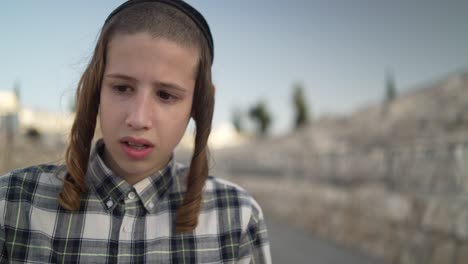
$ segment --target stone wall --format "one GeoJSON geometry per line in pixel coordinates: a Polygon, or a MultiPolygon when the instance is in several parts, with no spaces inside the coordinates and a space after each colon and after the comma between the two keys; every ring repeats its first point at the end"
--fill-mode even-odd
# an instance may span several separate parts
{"type": "Polygon", "coordinates": [[[468,73],[464,72],[431,83],[397,98],[389,104],[375,104],[347,116],[314,120],[310,125],[282,137],[262,138],[241,147],[221,150],[214,153],[213,174],[225,176],[247,188],[257,197],[263,208],[273,214],[305,227],[315,234],[353,248],[384,258],[390,263],[432,263],[455,264],[468,263],[468,137],[468,73]]]}
{"type": "Polygon", "coordinates": [[[214,152],[213,174],[227,177],[245,187],[253,193],[264,209],[277,216],[307,228],[311,233],[386,260],[390,263],[405,264],[420,263],[467,264],[468,258],[468,144],[463,142],[455,143],[421,141],[416,144],[406,144],[389,148],[359,149],[355,151],[344,148],[324,153],[320,153],[290,145],[283,147],[278,144],[264,144],[214,152]]]}
{"type": "Polygon", "coordinates": [[[214,152],[215,162],[214,167],[231,175],[253,174],[270,178],[288,178],[295,180],[317,181],[345,187],[367,184],[384,184],[388,189],[405,192],[407,191],[425,194],[450,195],[463,195],[468,193],[468,141],[455,143],[443,143],[427,142],[382,148],[375,148],[367,150],[347,148],[341,151],[318,152],[310,150],[289,150],[280,146],[254,147],[214,152]]]}
{"type": "Polygon", "coordinates": [[[468,197],[455,197],[422,195],[392,191],[379,184],[362,185],[351,188],[339,187],[329,184],[283,180],[272,180],[252,175],[230,178],[245,187],[252,193],[262,206],[270,215],[274,215],[306,228],[312,233],[327,239],[333,240],[342,245],[385,259],[389,263],[408,264],[413,263],[468,264],[468,197]]]}

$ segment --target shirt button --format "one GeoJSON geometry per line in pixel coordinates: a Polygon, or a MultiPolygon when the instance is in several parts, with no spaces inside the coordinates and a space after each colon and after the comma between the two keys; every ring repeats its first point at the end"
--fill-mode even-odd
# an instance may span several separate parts
{"type": "Polygon", "coordinates": [[[134,192],[130,192],[129,194],[128,192],[128,198],[130,199],[134,199],[136,196],[134,192]]]}
{"type": "Polygon", "coordinates": [[[108,200],[106,203],[107,207],[109,208],[113,206],[113,201],[112,200],[108,200]]]}
{"type": "Polygon", "coordinates": [[[148,206],[151,210],[154,206],[154,203],[152,202],[151,201],[148,205],[148,206]]]}
{"type": "Polygon", "coordinates": [[[127,224],[129,225],[124,226],[124,232],[129,233],[131,232],[132,228],[131,224],[127,224]]]}

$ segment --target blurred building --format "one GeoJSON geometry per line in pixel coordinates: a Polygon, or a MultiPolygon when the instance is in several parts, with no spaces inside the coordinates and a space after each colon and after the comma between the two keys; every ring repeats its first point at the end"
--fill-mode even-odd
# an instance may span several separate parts
{"type": "Polygon", "coordinates": [[[16,95],[13,91],[0,91],[0,129],[2,133],[14,133],[18,131],[19,127],[19,119],[18,115],[19,105],[19,101],[16,95]]]}
{"type": "Polygon", "coordinates": [[[215,149],[219,149],[223,148],[239,146],[245,144],[249,141],[250,137],[248,135],[237,132],[234,126],[230,122],[225,122],[214,128],[210,135],[208,143],[210,148],[215,149]]]}
{"type": "MultiPolygon", "coordinates": [[[[233,125],[228,122],[224,122],[213,128],[211,132],[208,140],[208,144],[209,148],[213,150],[239,146],[245,144],[250,141],[251,137],[248,135],[237,132],[233,125]]],[[[193,150],[194,146],[195,139],[194,130],[189,126],[178,146],[179,149],[189,151],[193,150]]]]}
{"type": "Polygon", "coordinates": [[[57,113],[45,111],[36,111],[32,109],[28,108],[22,108],[18,114],[19,118],[20,130],[25,131],[33,128],[43,134],[60,135],[67,135],[69,132],[73,123],[74,117],[74,113],[57,113]]]}
{"type": "Polygon", "coordinates": [[[34,129],[43,134],[62,135],[66,135],[72,126],[74,118],[74,114],[70,113],[62,113],[62,114],[44,111],[39,111],[24,107],[21,107],[18,97],[14,91],[0,91],[0,130],[2,133],[11,134],[23,133],[30,129],[34,129]]]}

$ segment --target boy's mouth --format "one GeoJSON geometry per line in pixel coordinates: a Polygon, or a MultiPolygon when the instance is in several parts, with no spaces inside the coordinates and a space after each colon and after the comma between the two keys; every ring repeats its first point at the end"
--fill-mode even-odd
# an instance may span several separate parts
{"type": "Polygon", "coordinates": [[[144,158],[150,154],[154,146],[151,142],[145,139],[139,138],[127,137],[123,137],[123,138],[119,140],[122,145],[123,150],[127,155],[133,159],[140,159],[144,158]]]}
{"type": "Polygon", "coordinates": [[[132,148],[137,149],[144,149],[150,147],[154,147],[154,145],[149,141],[145,139],[141,138],[136,138],[127,136],[120,139],[120,143],[122,143],[132,148]]]}
{"type": "Polygon", "coordinates": [[[128,146],[139,150],[144,149],[150,146],[147,145],[145,144],[137,144],[127,141],[123,142],[128,146]]]}

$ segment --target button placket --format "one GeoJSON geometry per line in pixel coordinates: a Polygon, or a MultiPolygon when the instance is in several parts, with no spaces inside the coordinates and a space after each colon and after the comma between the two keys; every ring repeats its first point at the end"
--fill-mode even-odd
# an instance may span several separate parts
{"type": "Polygon", "coordinates": [[[114,202],[110,199],[106,202],[106,206],[109,208],[111,208],[114,204],[114,202]]]}
{"type": "Polygon", "coordinates": [[[123,230],[124,232],[129,233],[132,231],[132,225],[131,223],[127,223],[124,227],[123,230]]]}
{"type": "Polygon", "coordinates": [[[122,240],[131,240],[132,238],[133,225],[133,221],[132,218],[127,215],[126,214],[122,220],[122,221],[120,229],[119,239],[122,240]]]}

